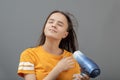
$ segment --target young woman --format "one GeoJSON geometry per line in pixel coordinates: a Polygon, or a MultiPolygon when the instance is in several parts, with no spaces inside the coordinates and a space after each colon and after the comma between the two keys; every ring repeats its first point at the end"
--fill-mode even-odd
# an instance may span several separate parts
{"type": "Polygon", "coordinates": [[[23,51],[20,57],[20,62],[18,68],[18,75],[22,76],[25,80],[89,80],[89,77],[86,75],[82,76],[80,75],[81,71],[81,69],[78,63],[73,59],[72,54],[76,49],[76,44],[75,44],[77,40],[76,37],[76,35],[73,28],[73,24],[69,16],[70,15],[61,11],[53,11],[48,17],[46,20],[45,25],[44,23],[43,31],[41,35],[41,39],[39,45],[39,46],[33,48],[29,48],[23,51]]]}

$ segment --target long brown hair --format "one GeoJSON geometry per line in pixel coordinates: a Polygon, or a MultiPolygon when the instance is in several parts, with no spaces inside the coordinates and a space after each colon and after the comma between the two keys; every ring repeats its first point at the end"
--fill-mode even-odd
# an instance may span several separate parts
{"type": "Polygon", "coordinates": [[[74,30],[72,21],[70,17],[70,15],[74,16],[73,15],[67,12],[66,13],[62,11],[56,10],[52,12],[51,12],[47,18],[44,25],[41,36],[40,35],[40,40],[38,46],[43,45],[45,42],[45,38],[46,38],[44,33],[44,29],[47,22],[47,21],[51,15],[55,13],[59,13],[63,14],[66,18],[68,23],[68,29],[67,30],[69,34],[68,35],[66,38],[62,39],[59,45],[59,48],[64,49],[73,53],[75,51],[78,49],[78,43],[76,34],[74,30]]]}

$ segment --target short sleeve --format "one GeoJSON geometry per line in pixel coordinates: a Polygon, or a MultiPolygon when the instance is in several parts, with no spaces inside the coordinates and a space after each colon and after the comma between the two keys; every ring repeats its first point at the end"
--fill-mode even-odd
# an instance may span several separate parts
{"type": "Polygon", "coordinates": [[[34,69],[35,63],[34,64],[35,60],[34,62],[34,57],[32,53],[31,48],[29,48],[25,50],[21,53],[20,58],[20,59],[18,67],[18,75],[22,77],[25,75],[23,74],[34,74],[35,73],[34,69]]]}

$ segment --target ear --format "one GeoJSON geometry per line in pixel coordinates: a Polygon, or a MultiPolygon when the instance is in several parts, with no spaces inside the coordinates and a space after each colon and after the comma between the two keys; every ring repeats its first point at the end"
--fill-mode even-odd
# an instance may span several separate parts
{"type": "Polygon", "coordinates": [[[68,36],[69,32],[65,32],[64,36],[62,37],[65,38],[68,36]]]}

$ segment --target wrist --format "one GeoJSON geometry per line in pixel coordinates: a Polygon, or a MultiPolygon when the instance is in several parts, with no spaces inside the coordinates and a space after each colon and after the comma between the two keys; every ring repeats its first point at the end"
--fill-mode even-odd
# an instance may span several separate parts
{"type": "Polygon", "coordinates": [[[57,66],[53,69],[58,73],[61,73],[63,71],[58,67],[57,66]]]}
{"type": "Polygon", "coordinates": [[[62,71],[56,66],[52,69],[52,71],[43,79],[46,80],[56,80],[56,79],[58,76],[62,71]]]}

